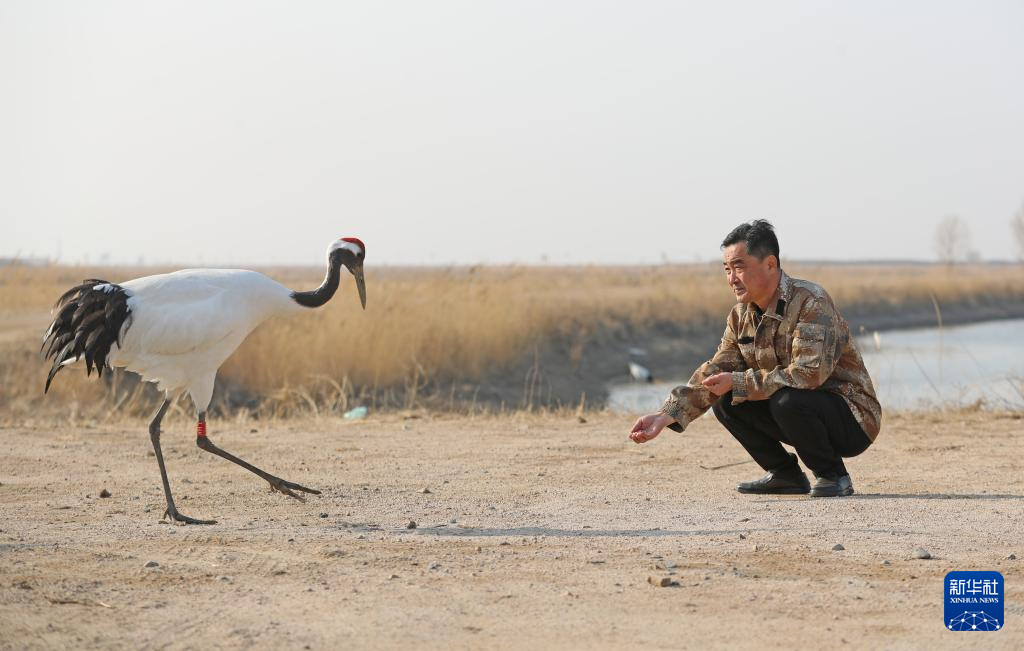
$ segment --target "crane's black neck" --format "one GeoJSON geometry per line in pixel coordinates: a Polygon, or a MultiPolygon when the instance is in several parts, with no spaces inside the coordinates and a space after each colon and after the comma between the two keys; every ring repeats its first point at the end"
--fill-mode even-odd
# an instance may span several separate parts
{"type": "Polygon", "coordinates": [[[333,297],[339,286],[342,261],[341,255],[336,252],[330,256],[328,270],[324,281],[317,289],[304,292],[293,291],[290,296],[295,302],[304,307],[314,308],[322,306],[333,297]]]}

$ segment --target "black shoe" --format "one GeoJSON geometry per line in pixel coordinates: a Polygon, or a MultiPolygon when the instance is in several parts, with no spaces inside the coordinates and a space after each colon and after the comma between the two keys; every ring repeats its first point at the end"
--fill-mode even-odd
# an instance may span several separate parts
{"type": "Polygon", "coordinates": [[[836,477],[832,477],[824,476],[817,479],[813,488],[810,492],[810,497],[835,497],[852,495],[854,491],[849,474],[836,477]]]}
{"type": "Polygon", "coordinates": [[[780,471],[772,471],[759,480],[739,483],[736,489],[739,493],[758,494],[807,494],[810,490],[810,484],[805,474],[797,466],[780,471]]]}

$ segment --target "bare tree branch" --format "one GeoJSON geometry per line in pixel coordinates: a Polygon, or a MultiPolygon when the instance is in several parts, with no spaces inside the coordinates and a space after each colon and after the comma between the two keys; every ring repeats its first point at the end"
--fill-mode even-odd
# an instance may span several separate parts
{"type": "Polygon", "coordinates": [[[957,215],[948,215],[942,219],[936,227],[935,240],[935,248],[939,261],[950,266],[970,252],[970,232],[965,222],[957,215]]]}
{"type": "Polygon", "coordinates": [[[1011,220],[1011,227],[1017,246],[1018,260],[1024,260],[1024,202],[1021,206],[1017,211],[1011,220]]]}

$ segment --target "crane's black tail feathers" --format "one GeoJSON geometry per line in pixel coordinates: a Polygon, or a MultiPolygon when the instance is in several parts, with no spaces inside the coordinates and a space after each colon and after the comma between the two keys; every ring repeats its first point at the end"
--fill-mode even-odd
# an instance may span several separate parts
{"type": "Polygon", "coordinates": [[[100,279],[89,279],[64,293],[54,306],[55,318],[44,336],[41,352],[45,351],[45,359],[53,358],[53,364],[47,377],[44,393],[48,390],[53,379],[63,366],[84,357],[88,376],[95,367],[101,377],[113,344],[120,346],[122,336],[131,324],[131,312],[127,302],[130,295],[124,288],[100,279]]]}

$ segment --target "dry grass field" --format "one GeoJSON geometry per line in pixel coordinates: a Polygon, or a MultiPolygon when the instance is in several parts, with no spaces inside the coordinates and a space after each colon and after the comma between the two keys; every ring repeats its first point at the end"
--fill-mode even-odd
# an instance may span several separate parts
{"type": "MultiPolygon", "coordinates": [[[[465,396],[479,379],[523,360],[544,342],[557,337],[568,348],[563,363],[578,365],[583,356],[596,353],[591,340],[604,328],[627,328],[641,332],[665,325],[703,324],[716,335],[733,300],[716,265],[629,267],[497,267],[402,269],[376,269],[367,267],[368,302],[366,311],[359,311],[352,282],[345,278],[338,296],[323,309],[289,319],[272,320],[256,330],[221,370],[219,381],[244,397],[229,406],[259,415],[323,415],[344,412],[356,400],[373,408],[454,407],[442,399],[457,383],[465,396]]],[[[38,341],[48,322],[51,304],[67,287],[93,276],[116,282],[165,270],[155,269],[9,266],[0,268],[0,417],[16,422],[54,406],[75,418],[105,418],[112,407],[140,416],[152,408],[152,399],[87,378],[80,368],[63,372],[44,402],[41,392],[46,368],[37,355],[38,341]]],[[[859,307],[898,314],[907,304],[967,304],[976,299],[1024,302],[1024,266],[827,265],[793,265],[790,274],[823,283],[843,309],[859,307]]],[[[298,290],[317,286],[323,270],[311,268],[265,269],[266,274],[298,290]]],[[[215,405],[222,412],[228,406],[223,400],[215,405]]]]}

